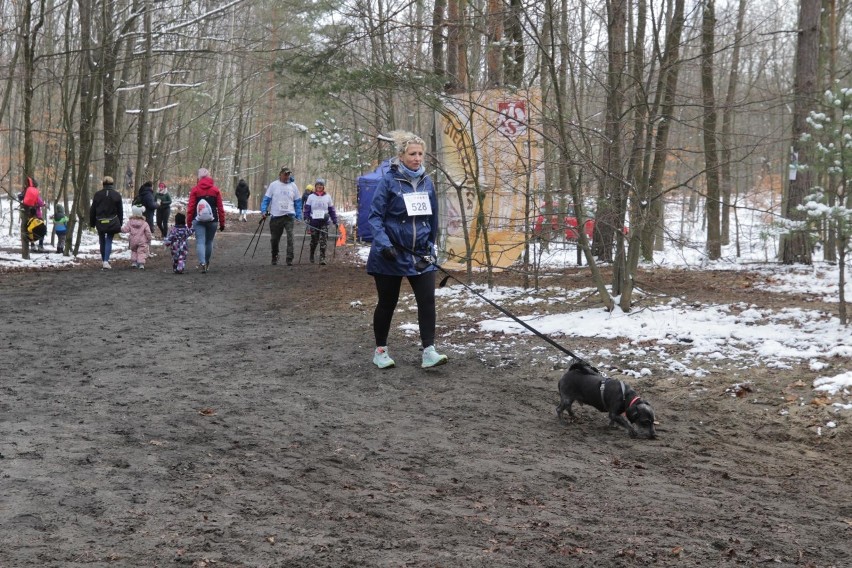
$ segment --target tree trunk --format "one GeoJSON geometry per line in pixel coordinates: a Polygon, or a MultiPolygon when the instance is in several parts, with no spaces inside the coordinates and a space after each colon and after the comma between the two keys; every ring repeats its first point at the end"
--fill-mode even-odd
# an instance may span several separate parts
{"type": "Polygon", "coordinates": [[[446,27],[445,12],[447,8],[447,0],[434,0],[432,24],[432,51],[433,73],[438,77],[442,77],[446,74],[444,33],[446,32],[446,27]]]}
{"type": "Polygon", "coordinates": [[[142,61],[140,79],[141,84],[140,95],[140,105],[137,126],[136,183],[134,189],[138,189],[141,184],[150,179],[148,152],[148,127],[150,100],[152,55],[151,18],[151,7],[150,0],[144,0],[143,29],[145,48],[145,55],[142,61]]]}
{"type": "Polygon", "coordinates": [[[707,252],[710,260],[718,260],[721,256],[720,219],[720,196],[719,169],[717,147],[717,113],[715,105],[714,82],[714,66],[713,57],[715,46],[715,15],[714,0],[705,0],[703,13],[701,71],[703,102],[703,133],[706,188],[707,238],[707,252]]]}
{"type": "MultiPolygon", "coordinates": [[[[23,121],[24,139],[22,189],[26,188],[26,178],[34,175],[34,162],[32,116],[35,70],[35,52],[38,35],[44,21],[44,0],[39,0],[37,20],[33,22],[33,7],[34,3],[30,0],[24,0],[24,10],[21,29],[21,36],[24,40],[23,45],[23,121]]],[[[21,224],[21,254],[24,259],[29,259],[29,244],[26,234],[26,228],[29,218],[29,212],[23,208],[20,218],[21,224]]]]}
{"type": "Polygon", "coordinates": [[[733,184],[731,168],[732,154],[731,148],[733,143],[732,136],[735,98],[739,75],[739,64],[746,4],[746,0],[739,0],[739,5],[727,91],[723,113],[720,141],[721,145],[721,189],[722,195],[721,242],[724,246],[730,243],[730,224],[733,184]]]}
{"type": "MultiPolygon", "coordinates": [[[[604,133],[601,161],[601,167],[594,236],[592,246],[593,254],[603,261],[612,261],[614,237],[620,215],[618,210],[622,201],[623,183],[622,151],[623,137],[623,119],[626,22],[627,0],[607,0],[608,60],[607,85],[604,133]]],[[[620,285],[620,275],[617,277],[614,270],[613,283],[617,289],[620,285]]],[[[582,227],[583,220],[578,217],[578,221],[582,227]]]]}
{"type": "Polygon", "coordinates": [[[486,75],[487,87],[491,88],[501,85],[503,81],[502,73],[503,69],[502,58],[503,22],[500,14],[502,9],[501,0],[487,0],[486,25],[487,25],[486,42],[486,65],[487,71],[486,75]]]}
{"type": "MultiPolygon", "coordinates": [[[[806,219],[806,214],[798,209],[812,189],[812,170],[808,167],[798,169],[798,165],[806,166],[810,165],[810,156],[807,146],[801,143],[801,135],[807,131],[806,120],[810,111],[817,108],[819,84],[817,74],[819,52],[821,0],[800,0],[798,43],[796,55],[792,135],[791,140],[791,175],[794,179],[788,180],[787,193],[782,204],[782,215],[791,221],[802,222],[806,219]]],[[[784,264],[804,263],[811,264],[812,260],[807,230],[803,227],[782,236],[780,244],[780,257],[784,264]]]]}
{"type": "Polygon", "coordinates": [[[522,86],[525,59],[524,36],[521,20],[523,12],[522,0],[508,0],[509,6],[505,13],[505,20],[504,27],[509,44],[504,51],[504,80],[507,85],[518,87],[522,86]]]}
{"type": "Polygon", "coordinates": [[[674,109],[680,65],[680,49],[681,37],[684,24],[684,0],[675,0],[674,9],[668,28],[664,53],[660,68],[660,78],[657,89],[662,91],[662,102],[656,134],[654,140],[654,157],[648,182],[648,218],[642,230],[642,254],[646,261],[653,261],[654,242],[657,238],[657,231],[662,229],[664,209],[663,191],[662,187],[667,159],[669,153],[668,142],[672,122],[674,118],[674,109]]]}

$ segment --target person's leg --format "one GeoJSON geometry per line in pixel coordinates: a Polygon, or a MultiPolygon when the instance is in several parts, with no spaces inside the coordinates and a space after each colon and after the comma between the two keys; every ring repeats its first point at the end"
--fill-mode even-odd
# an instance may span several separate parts
{"type": "Polygon", "coordinates": [[[180,274],[185,270],[185,266],[188,254],[188,242],[182,242],[178,247],[177,253],[176,268],[180,274]]]}
{"type": "Polygon", "coordinates": [[[288,215],[283,217],[284,223],[284,228],[287,234],[287,246],[286,261],[288,265],[292,264],[294,257],[294,241],[293,243],[294,235],[294,217],[288,215]]]}
{"type": "Polygon", "coordinates": [[[200,265],[206,265],[207,260],[206,257],[206,234],[207,228],[205,223],[195,221],[194,224],[196,239],[196,250],[198,261],[200,265]]]}
{"type": "Polygon", "coordinates": [[[436,271],[431,271],[415,276],[409,276],[408,279],[414,293],[417,305],[418,317],[418,324],[421,337],[421,343],[424,348],[434,345],[436,321],[435,286],[436,271]]]}
{"type": "Polygon", "coordinates": [[[99,243],[99,248],[102,262],[106,261],[106,233],[98,231],[99,243]]]}
{"type": "Polygon", "coordinates": [[[66,234],[66,232],[60,232],[62,233],[57,233],[57,253],[62,254],[64,251],[64,246],[66,234]]]}
{"type": "Polygon", "coordinates": [[[310,237],[310,261],[312,264],[315,260],[315,253],[319,239],[319,231],[312,229],[310,237]]]}
{"type": "Polygon", "coordinates": [[[213,244],[215,236],[218,226],[216,220],[208,223],[207,231],[206,235],[205,252],[206,264],[209,265],[211,261],[213,250],[213,244]]]}
{"type": "Polygon", "coordinates": [[[378,299],[373,318],[373,324],[376,347],[373,356],[373,363],[381,369],[394,367],[395,363],[388,353],[387,340],[394,311],[397,305],[402,277],[398,276],[374,275],[378,299]]]}
{"type": "Polygon", "coordinates": [[[321,263],[325,261],[327,248],[328,232],[329,225],[325,224],[321,229],[318,236],[319,240],[320,258],[321,263]]]}
{"type": "Polygon", "coordinates": [[[111,256],[114,234],[110,233],[105,233],[105,248],[104,257],[105,255],[104,261],[109,262],[111,256]]]}
{"type": "Polygon", "coordinates": [[[283,218],[272,218],[269,223],[272,258],[273,263],[277,263],[279,255],[279,248],[280,240],[284,230],[284,225],[283,218]]]}
{"type": "Polygon", "coordinates": [[[436,319],[435,296],[435,284],[436,272],[432,271],[423,274],[407,277],[414,292],[418,310],[418,322],[423,350],[421,368],[429,368],[445,364],[448,360],[447,356],[437,352],[434,346],[436,319]]]}
{"type": "Polygon", "coordinates": [[[377,347],[386,347],[392,319],[398,301],[402,278],[402,276],[374,275],[378,299],[373,318],[374,335],[377,347]]]}
{"type": "Polygon", "coordinates": [[[149,251],[149,245],[146,243],[138,245],[136,253],[137,260],[137,264],[140,268],[144,268],[147,258],[149,251]]]}

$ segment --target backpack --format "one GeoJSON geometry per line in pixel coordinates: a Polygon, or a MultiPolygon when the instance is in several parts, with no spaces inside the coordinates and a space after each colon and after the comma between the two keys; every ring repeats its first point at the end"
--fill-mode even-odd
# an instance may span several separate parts
{"type": "Polygon", "coordinates": [[[217,210],[215,206],[215,198],[212,196],[199,197],[196,207],[196,219],[200,222],[204,222],[217,221],[217,210]]]}
{"type": "Polygon", "coordinates": [[[26,230],[29,241],[33,242],[37,241],[46,236],[47,232],[47,227],[44,221],[37,217],[31,216],[28,221],[26,230]]]}
{"type": "Polygon", "coordinates": [[[25,207],[34,207],[37,205],[39,198],[39,192],[38,188],[34,186],[32,179],[28,177],[27,179],[28,183],[28,186],[24,192],[22,203],[25,207]]]}

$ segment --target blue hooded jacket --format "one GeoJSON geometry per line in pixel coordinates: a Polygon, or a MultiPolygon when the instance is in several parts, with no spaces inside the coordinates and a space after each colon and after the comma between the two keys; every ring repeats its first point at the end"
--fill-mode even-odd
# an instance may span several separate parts
{"type": "Polygon", "coordinates": [[[420,255],[435,255],[435,243],[437,238],[438,220],[438,204],[433,182],[429,176],[425,174],[412,179],[402,172],[396,159],[379,182],[372,200],[368,221],[373,233],[373,240],[366,265],[368,274],[376,274],[400,276],[415,276],[423,273],[438,270],[431,264],[422,271],[418,271],[414,266],[420,259],[420,255]],[[431,215],[408,216],[403,194],[416,192],[427,192],[432,211],[431,215]],[[397,257],[395,261],[388,260],[381,255],[381,250],[396,245],[397,257]],[[409,250],[418,254],[412,254],[409,250]]]}

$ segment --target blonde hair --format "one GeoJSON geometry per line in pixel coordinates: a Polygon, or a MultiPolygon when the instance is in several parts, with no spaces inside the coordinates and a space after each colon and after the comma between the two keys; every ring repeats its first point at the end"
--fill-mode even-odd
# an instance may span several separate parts
{"type": "Polygon", "coordinates": [[[395,130],[388,134],[394,141],[398,156],[402,156],[410,145],[421,145],[425,151],[426,145],[424,140],[412,132],[400,130],[395,130]]]}

